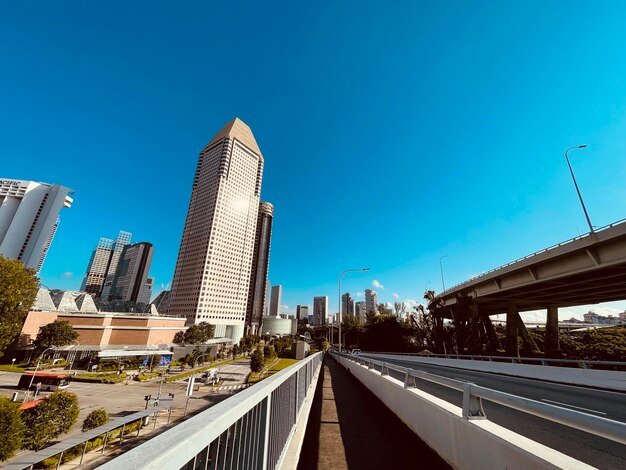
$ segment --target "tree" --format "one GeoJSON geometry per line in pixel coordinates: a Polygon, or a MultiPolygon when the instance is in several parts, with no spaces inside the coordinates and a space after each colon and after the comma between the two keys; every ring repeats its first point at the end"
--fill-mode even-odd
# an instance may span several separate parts
{"type": "Polygon", "coordinates": [[[0,439],[0,461],[4,461],[13,456],[15,451],[22,447],[25,430],[25,426],[21,418],[20,403],[16,402],[11,402],[8,398],[0,397],[0,429],[2,432],[2,439],[0,439]]]}
{"type": "Polygon", "coordinates": [[[180,331],[176,333],[173,339],[173,343],[180,345],[185,343],[185,333],[184,331],[180,331]]]}
{"type": "Polygon", "coordinates": [[[260,349],[256,349],[251,355],[250,366],[251,371],[258,373],[262,371],[265,363],[264,357],[262,352],[260,349]]]}
{"type": "Polygon", "coordinates": [[[396,316],[402,316],[406,311],[406,303],[404,302],[394,301],[394,312],[396,316]]]}
{"type": "Polygon", "coordinates": [[[41,327],[38,335],[33,343],[35,349],[41,351],[54,346],[63,346],[71,344],[74,340],[78,338],[78,334],[70,324],[68,321],[55,320],[55,321],[41,327]]]}
{"type": "Polygon", "coordinates": [[[391,313],[390,309],[388,309],[385,303],[379,303],[377,306],[378,313],[381,315],[383,315],[391,313]]]}
{"type": "Polygon", "coordinates": [[[275,349],[270,345],[265,345],[263,349],[263,354],[265,358],[265,361],[268,362],[273,361],[277,356],[275,349]]]}
{"type": "Polygon", "coordinates": [[[188,327],[188,329],[184,333],[184,343],[193,344],[200,344],[206,342],[207,340],[212,339],[214,335],[214,331],[215,327],[207,322],[202,322],[188,327]]]}
{"type": "Polygon", "coordinates": [[[91,411],[83,421],[82,430],[84,432],[94,429],[105,424],[109,421],[109,416],[107,412],[104,408],[99,408],[91,411]]]}
{"type": "Polygon", "coordinates": [[[0,255],[0,356],[2,356],[6,348],[14,341],[21,331],[25,318],[35,299],[39,285],[38,279],[34,270],[25,268],[19,261],[7,259],[0,255]]]}
{"type": "Polygon", "coordinates": [[[23,421],[26,426],[24,442],[24,447],[31,450],[40,450],[49,442],[60,434],[68,431],[78,418],[79,410],[77,397],[74,394],[63,391],[56,391],[50,395],[40,403],[34,407],[26,410],[22,413],[23,421]]]}

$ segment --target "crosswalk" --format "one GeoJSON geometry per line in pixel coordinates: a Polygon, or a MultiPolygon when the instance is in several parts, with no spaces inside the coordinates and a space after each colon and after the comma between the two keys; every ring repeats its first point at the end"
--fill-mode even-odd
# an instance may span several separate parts
{"type": "Polygon", "coordinates": [[[224,385],[221,386],[216,389],[218,391],[222,391],[237,390],[249,387],[251,385],[249,384],[239,384],[235,385],[228,385],[224,386],[224,385]]]}

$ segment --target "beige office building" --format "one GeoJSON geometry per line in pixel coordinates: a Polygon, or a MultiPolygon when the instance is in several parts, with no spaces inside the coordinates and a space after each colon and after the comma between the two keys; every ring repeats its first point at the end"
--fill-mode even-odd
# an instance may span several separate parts
{"type": "Polygon", "coordinates": [[[249,127],[240,120],[236,119],[226,125],[201,152],[199,157],[172,286],[169,313],[185,317],[187,325],[206,321],[216,326],[215,337],[228,337],[237,342],[243,334],[250,280],[264,161],[261,152],[249,127]]]}

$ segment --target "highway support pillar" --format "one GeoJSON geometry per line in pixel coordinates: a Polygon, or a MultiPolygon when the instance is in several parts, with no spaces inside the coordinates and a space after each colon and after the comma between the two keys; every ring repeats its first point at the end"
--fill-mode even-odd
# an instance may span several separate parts
{"type": "Polygon", "coordinates": [[[515,357],[519,357],[518,333],[517,320],[518,314],[516,305],[512,304],[507,305],[506,324],[506,352],[508,356],[515,357]]]}
{"type": "Polygon", "coordinates": [[[492,322],[488,314],[482,314],[481,317],[490,346],[491,354],[495,354],[498,349],[500,349],[500,344],[492,322]]]}
{"type": "Polygon", "coordinates": [[[536,353],[540,351],[537,345],[532,338],[522,319],[518,312],[516,312],[516,316],[518,331],[521,336],[522,340],[523,348],[525,354],[536,353]]]}
{"type": "Polygon", "coordinates": [[[547,356],[552,357],[558,356],[559,346],[559,339],[558,316],[558,307],[554,306],[547,307],[547,311],[545,345],[545,352],[547,356]]]}

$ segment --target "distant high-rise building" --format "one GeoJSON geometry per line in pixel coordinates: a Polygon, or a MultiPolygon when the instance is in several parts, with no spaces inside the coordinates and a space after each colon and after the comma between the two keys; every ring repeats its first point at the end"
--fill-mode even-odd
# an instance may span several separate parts
{"type": "Polygon", "coordinates": [[[152,302],[151,304],[156,308],[159,313],[167,313],[169,310],[170,294],[170,290],[162,290],[152,302]]]}
{"type": "Polygon", "coordinates": [[[313,324],[316,326],[322,326],[325,324],[328,313],[328,296],[315,296],[313,304],[313,324]]]}
{"type": "Polygon", "coordinates": [[[256,230],[255,242],[246,314],[246,334],[259,334],[262,318],[266,310],[266,304],[269,300],[266,296],[268,281],[268,274],[273,216],[273,205],[267,202],[260,202],[259,206],[256,230]]]}
{"type": "Polygon", "coordinates": [[[271,302],[269,316],[279,316],[282,299],[282,285],[275,285],[271,287],[271,302]]]}
{"type": "Polygon", "coordinates": [[[200,153],[192,188],[191,196],[172,284],[169,313],[185,317],[188,324],[206,321],[215,325],[215,337],[228,337],[237,342],[243,336],[250,282],[264,161],[261,152],[249,127],[237,118],[225,126],[200,153]]]}
{"type": "Polygon", "coordinates": [[[60,221],[59,214],[62,208],[70,208],[73,200],[69,195],[73,193],[71,189],[55,184],[48,184],[25,180],[0,179],[0,255],[21,261],[25,267],[40,271],[60,221]]]}
{"type": "Polygon", "coordinates": [[[109,300],[117,300],[130,301],[140,303],[147,305],[150,300],[153,279],[148,277],[154,250],[151,243],[143,242],[133,244],[125,245],[121,253],[113,279],[109,295],[109,300]]]}
{"type": "Polygon", "coordinates": [[[299,323],[302,320],[306,320],[308,323],[309,311],[309,306],[307,305],[297,305],[296,308],[296,317],[299,323]]]}
{"type": "Polygon", "coordinates": [[[366,306],[366,302],[364,301],[360,301],[355,303],[355,314],[360,324],[364,324],[366,320],[366,312],[367,314],[366,306]]]}
{"type": "Polygon", "coordinates": [[[126,245],[130,244],[132,236],[132,234],[128,232],[120,231],[113,245],[106,277],[100,296],[103,301],[108,302],[110,300],[110,295],[113,282],[120,258],[123,250],[126,245]]]}
{"type": "Polygon", "coordinates": [[[367,289],[366,288],[365,293],[366,313],[371,312],[372,312],[376,313],[378,304],[377,293],[371,289],[367,289]]]}
{"type": "Polygon", "coordinates": [[[342,295],[342,307],[341,311],[342,315],[354,315],[354,301],[351,296],[350,293],[346,293],[342,295]]]}
{"type": "Polygon", "coordinates": [[[113,240],[106,238],[101,238],[93,252],[81,285],[81,291],[89,293],[95,298],[101,298],[104,302],[108,302],[108,298],[119,259],[125,246],[130,243],[132,234],[124,231],[120,231],[117,238],[113,240]],[[105,291],[105,284],[109,284],[105,291]]]}

